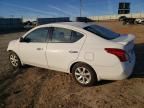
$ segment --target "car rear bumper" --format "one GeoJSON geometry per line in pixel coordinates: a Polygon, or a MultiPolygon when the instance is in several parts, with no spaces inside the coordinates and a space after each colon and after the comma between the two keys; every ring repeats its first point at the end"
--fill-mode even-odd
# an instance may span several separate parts
{"type": "Polygon", "coordinates": [[[114,80],[122,80],[127,78],[132,74],[134,67],[135,63],[131,63],[133,64],[126,64],[125,66],[125,64],[121,67],[123,67],[123,71],[119,74],[116,75],[116,79],[114,80]]]}
{"type": "Polygon", "coordinates": [[[95,66],[95,68],[94,68],[96,72],[98,75],[98,80],[122,80],[127,78],[132,74],[135,64],[135,54],[134,56],[133,54],[132,59],[131,61],[124,62],[120,62],[117,64],[113,66],[95,66]]]}
{"type": "Polygon", "coordinates": [[[136,57],[135,58],[135,54],[133,51],[133,53],[129,59],[131,59],[129,61],[122,64],[123,71],[120,75],[119,77],[120,79],[119,80],[125,79],[129,77],[132,73],[135,65],[135,61],[136,57]]]}

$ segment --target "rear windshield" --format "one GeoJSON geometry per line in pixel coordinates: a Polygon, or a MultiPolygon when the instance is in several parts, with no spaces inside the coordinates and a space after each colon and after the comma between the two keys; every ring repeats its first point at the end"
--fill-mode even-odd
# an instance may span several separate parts
{"type": "Polygon", "coordinates": [[[121,35],[110,30],[100,26],[96,25],[91,25],[84,28],[84,29],[99,36],[105,39],[110,40],[117,38],[121,35]]]}

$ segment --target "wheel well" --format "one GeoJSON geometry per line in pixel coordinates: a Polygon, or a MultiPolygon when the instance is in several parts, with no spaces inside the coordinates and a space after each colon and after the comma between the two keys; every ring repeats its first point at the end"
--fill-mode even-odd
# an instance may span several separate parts
{"type": "Polygon", "coordinates": [[[19,57],[17,53],[16,52],[12,50],[8,50],[8,52],[13,52],[14,53],[19,57]]]}
{"type": "Polygon", "coordinates": [[[75,65],[79,63],[88,65],[92,70],[96,73],[94,69],[92,68],[93,67],[88,64],[84,62],[79,62],[81,61],[77,62],[76,62],[71,65],[70,69],[70,73],[72,73],[72,69],[74,66],[75,65]]]}
{"type": "Polygon", "coordinates": [[[17,53],[16,52],[12,50],[8,50],[9,53],[12,52],[14,53],[19,57],[17,53]]]}
{"type": "Polygon", "coordinates": [[[13,52],[16,53],[14,51],[10,50],[7,51],[9,52],[13,52]]]}
{"type": "Polygon", "coordinates": [[[72,73],[72,68],[73,68],[75,64],[80,63],[82,62],[76,62],[74,63],[70,66],[70,73],[72,73]]]}

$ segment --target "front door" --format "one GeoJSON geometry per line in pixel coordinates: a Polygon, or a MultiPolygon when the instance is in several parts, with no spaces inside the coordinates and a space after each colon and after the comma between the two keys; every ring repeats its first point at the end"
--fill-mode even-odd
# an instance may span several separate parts
{"type": "Polygon", "coordinates": [[[41,28],[37,29],[31,32],[26,36],[24,38],[24,42],[20,42],[20,52],[21,60],[24,62],[22,63],[29,64],[36,66],[43,67],[47,67],[46,51],[47,42],[48,32],[48,28],[41,28]]]}

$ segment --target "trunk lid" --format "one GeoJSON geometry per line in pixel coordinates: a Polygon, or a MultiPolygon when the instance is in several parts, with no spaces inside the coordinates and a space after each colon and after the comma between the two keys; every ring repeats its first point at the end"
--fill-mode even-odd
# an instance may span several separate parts
{"type": "Polygon", "coordinates": [[[129,60],[131,60],[133,55],[134,55],[134,44],[135,36],[131,34],[123,34],[125,35],[121,35],[117,38],[112,40],[113,41],[121,44],[124,45],[124,49],[127,53],[129,60]]]}
{"type": "MultiPolygon", "coordinates": [[[[117,38],[112,40],[112,41],[125,45],[129,44],[131,42],[134,42],[135,36],[131,34],[124,34],[122,35],[121,35],[117,38]]],[[[133,43],[133,44],[134,44],[135,43],[133,43]]]]}

